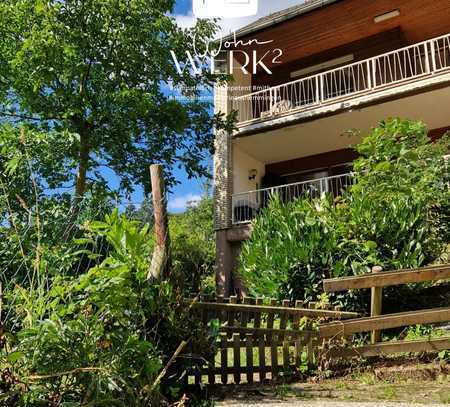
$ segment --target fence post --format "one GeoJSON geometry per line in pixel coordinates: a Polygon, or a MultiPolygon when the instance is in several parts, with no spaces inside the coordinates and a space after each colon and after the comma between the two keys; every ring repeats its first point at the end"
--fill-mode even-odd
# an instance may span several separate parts
{"type": "Polygon", "coordinates": [[[168,272],[170,268],[170,244],[168,224],[166,192],[162,165],[158,164],[150,166],[151,183],[152,189],[153,205],[155,224],[155,246],[147,279],[163,277],[167,277],[168,272]]]}
{"type": "MultiPolygon", "coordinates": [[[[382,315],[382,287],[371,287],[371,317],[382,315]]],[[[373,330],[371,334],[371,339],[372,345],[381,341],[381,331],[377,331],[373,330]]],[[[382,272],[382,268],[380,266],[372,267],[372,273],[377,273],[382,272]]]]}

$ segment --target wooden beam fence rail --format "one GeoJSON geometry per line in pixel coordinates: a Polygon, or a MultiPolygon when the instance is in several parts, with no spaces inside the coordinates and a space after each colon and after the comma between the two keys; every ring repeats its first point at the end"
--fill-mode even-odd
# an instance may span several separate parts
{"type": "Polygon", "coordinates": [[[312,318],[321,318],[319,317],[337,319],[354,318],[358,316],[358,313],[354,312],[350,312],[333,310],[326,310],[303,308],[295,308],[286,306],[284,307],[278,306],[254,305],[244,304],[203,302],[192,303],[193,308],[202,310],[211,311],[245,312],[248,313],[262,313],[286,315],[286,314],[312,318]]]}
{"type": "Polygon", "coordinates": [[[441,323],[450,321],[450,307],[439,308],[391,314],[372,317],[361,318],[350,320],[334,322],[323,324],[319,326],[319,338],[342,337],[357,333],[367,332],[375,330],[381,330],[394,328],[412,325],[423,324],[441,323]]]}
{"type": "Polygon", "coordinates": [[[255,337],[267,337],[275,335],[279,337],[282,337],[287,339],[292,338],[309,338],[317,334],[317,333],[311,330],[305,330],[293,329],[260,328],[225,326],[221,326],[218,332],[231,334],[235,333],[244,334],[251,334],[255,337]]]}
{"type": "Polygon", "coordinates": [[[389,355],[401,353],[437,352],[450,349],[450,336],[444,336],[446,337],[432,338],[423,340],[397,341],[387,342],[358,347],[348,348],[332,348],[327,352],[327,356],[333,358],[371,357],[389,355]]]}
{"type": "Polygon", "coordinates": [[[386,271],[358,276],[329,279],[324,280],[323,285],[325,292],[335,292],[356,289],[360,289],[376,287],[383,287],[430,281],[437,281],[450,279],[450,264],[442,265],[430,266],[417,269],[406,269],[395,271],[386,271]]]}
{"type": "MultiPolygon", "coordinates": [[[[379,267],[372,267],[372,273],[360,276],[346,277],[331,279],[327,279],[323,281],[324,292],[335,292],[356,289],[371,289],[371,314],[372,320],[363,319],[355,320],[349,324],[343,325],[339,328],[332,325],[324,326],[321,335],[325,335],[325,332],[336,332],[328,336],[335,336],[341,328],[347,333],[357,333],[355,332],[347,332],[357,326],[365,326],[369,323],[373,328],[371,334],[371,341],[373,345],[381,342],[381,329],[386,329],[390,328],[415,324],[445,322],[449,321],[448,314],[444,309],[438,310],[426,310],[413,313],[397,314],[402,316],[409,322],[402,325],[395,325],[399,323],[397,315],[395,314],[375,319],[382,315],[382,291],[383,287],[430,281],[438,281],[450,279],[450,264],[442,264],[413,269],[405,269],[394,271],[384,271],[379,267]]],[[[357,332],[363,332],[369,329],[365,329],[357,332]]]]}

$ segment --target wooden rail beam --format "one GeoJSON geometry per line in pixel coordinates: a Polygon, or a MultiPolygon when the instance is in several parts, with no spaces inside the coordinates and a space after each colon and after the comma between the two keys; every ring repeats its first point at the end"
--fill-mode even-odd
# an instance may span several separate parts
{"type": "Polygon", "coordinates": [[[356,333],[394,328],[411,325],[437,323],[450,321],[450,307],[440,308],[407,312],[371,317],[361,318],[343,321],[336,321],[319,326],[319,337],[326,338],[337,336],[344,336],[356,333]]]}
{"type": "Polygon", "coordinates": [[[423,340],[405,341],[385,342],[366,346],[350,348],[335,348],[330,350],[326,355],[333,358],[372,357],[386,355],[402,353],[431,352],[438,352],[450,349],[450,337],[441,337],[439,338],[423,340]]]}
{"type": "Polygon", "coordinates": [[[258,313],[262,312],[272,314],[286,314],[310,317],[320,317],[339,318],[346,319],[358,317],[358,313],[345,311],[323,310],[299,308],[295,308],[278,306],[248,305],[250,304],[231,304],[207,302],[199,302],[192,305],[192,306],[198,309],[204,309],[222,311],[258,313]]]}
{"type": "Polygon", "coordinates": [[[227,326],[223,326],[219,328],[219,332],[229,333],[252,334],[257,337],[269,335],[275,335],[287,339],[296,339],[300,338],[305,340],[309,340],[312,336],[317,335],[317,332],[306,330],[283,329],[273,328],[265,328],[243,327],[227,326]]]}
{"type": "Polygon", "coordinates": [[[323,285],[325,292],[335,292],[353,289],[360,289],[376,287],[382,287],[429,281],[433,281],[450,279],[450,264],[445,265],[431,266],[418,269],[409,269],[394,271],[389,271],[359,276],[347,277],[324,280],[323,285]]]}

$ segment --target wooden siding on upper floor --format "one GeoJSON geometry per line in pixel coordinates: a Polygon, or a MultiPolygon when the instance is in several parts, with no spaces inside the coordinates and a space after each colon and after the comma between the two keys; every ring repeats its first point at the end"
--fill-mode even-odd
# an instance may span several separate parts
{"type": "MultiPolygon", "coordinates": [[[[362,60],[407,46],[407,42],[401,30],[397,28],[362,39],[330,50],[288,63],[273,68],[271,75],[261,72],[252,78],[252,86],[256,89],[260,89],[265,86],[274,86],[289,82],[299,78],[292,78],[291,73],[298,70],[313,66],[347,55],[353,54],[354,58],[354,62],[362,60]]],[[[322,71],[315,71],[305,76],[313,75],[322,71]]],[[[333,69],[339,66],[335,66],[324,70],[333,69]]]]}
{"type": "MultiPolygon", "coordinates": [[[[258,46],[258,55],[262,56],[264,52],[276,48],[283,49],[282,63],[286,64],[329,51],[397,28],[401,30],[403,38],[408,45],[450,32],[450,0],[341,0],[334,3],[272,26],[258,32],[242,37],[243,42],[255,39],[262,41],[273,41],[268,44],[258,46]],[[394,10],[400,10],[400,16],[378,23],[373,22],[375,17],[394,10]]],[[[256,49],[253,45],[242,48],[247,50],[256,49]]]]}
{"type": "Polygon", "coordinates": [[[350,162],[357,158],[357,155],[355,151],[351,149],[343,149],[341,150],[333,151],[306,157],[267,165],[266,168],[266,173],[275,174],[280,176],[292,173],[301,172],[331,167],[350,162]]]}

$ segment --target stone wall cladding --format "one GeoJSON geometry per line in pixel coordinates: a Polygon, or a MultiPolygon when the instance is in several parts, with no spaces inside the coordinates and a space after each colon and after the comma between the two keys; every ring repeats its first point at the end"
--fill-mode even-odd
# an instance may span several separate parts
{"type": "MultiPolygon", "coordinates": [[[[220,131],[216,133],[215,142],[214,171],[214,221],[216,230],[225,229],[231,227],[231,206],[232,184],[232,151],[231,135],[224,131],[220,131]]],[[[216,86],[214,91],[215,113],[221,112],[227,114],[230,110],[228,94],[228,87],[226,86],[216,86]]]]}
{"type": "Polygon", "coordinates": [[[215,145],[214,168],[214,216],[215,228],[216,230],[225,229],[231,227],[231,198],[232,192],[231,137],[226,131],[221,131],[216,134],[215,145]]]}

